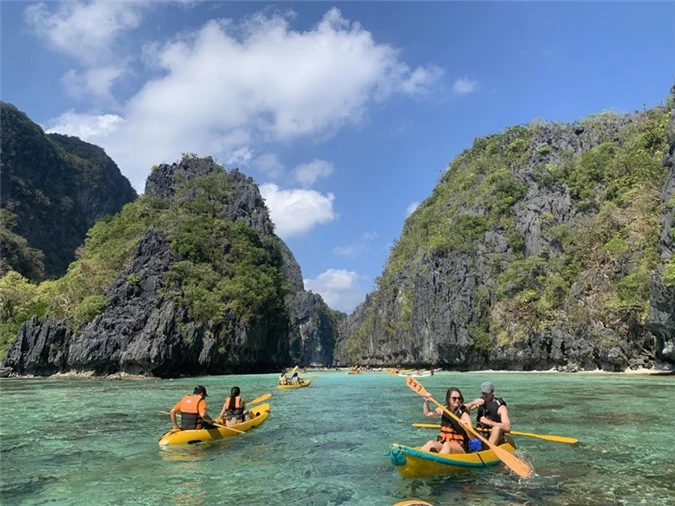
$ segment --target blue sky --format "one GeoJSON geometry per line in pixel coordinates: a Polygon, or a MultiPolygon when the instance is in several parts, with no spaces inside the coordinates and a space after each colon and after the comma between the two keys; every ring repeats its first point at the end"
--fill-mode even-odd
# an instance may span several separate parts
{"type": "Polygon", "coordinates": [[[448,163],[476,139],[534,119],[569,122],[603,110],[629,112],[662,103],[675,79],[675,3],[565,2],[259,2],[139,1],[1,2],[1,96],[48,130],[73,135],[103,147],[141,194],[151,165],[176,162],[184,152],[210,155],[228,168],[237,167],[258,182],[280,235],[291,248],[302,269],[306,288],[321,294],[331,307],[349,312],[371,291],[408,214],[430,194],[448,163]]]}

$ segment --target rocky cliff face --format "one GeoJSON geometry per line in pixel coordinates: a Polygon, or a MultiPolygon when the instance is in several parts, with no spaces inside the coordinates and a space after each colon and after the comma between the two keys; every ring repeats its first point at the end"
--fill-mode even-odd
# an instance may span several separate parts
{"type": "Polygon", "coordinates": [[[318,294],[303,291],[298,293],[290,300],[289,307],[294,326],[291,334],[290,347],[291,363],[296,363],[306,366],[329,366],[333,364],[333,354],[339,326],[339,317],[335,311],[329,308],[318,294]]]}
{"type": "Polygon", "coordinates": [[[0,173],[1,204],[4,211],[13,215],[11,233],[26,240],[29,247],[38,252],[43,265],[39,267],[29,266],[9,243],[14,241],[7,241],[1,246],[4,259],[16,259],[6,265],[0,264],[3,271],[14,269],[34,281],[61,276],[75,257],[75,250],[83,243],[88,229],[103,216],[117,213],[123,205],[136,199],[136,193],[115,164],[101,148],[84,142],[76,138],[55,134],[46,135],[41,128],[11,104],[0,103],[2,130],[2,169],[0,173]]]}
{"type": "Polygon", "coordinates": [[[672,256],[673,205],[658,205],[673,200],[672,138],[666,162],[668,176],[654,161],[663,142],[661,126],[664,111],[660,110],[623,116],[605,115],[571,125],[539,124],[514,128],[501,135],[477,140],[473,147],[453,162],[432,195],[408,220],[376,289],[345,323],[334,357],[343,364],[438,366],[460,370],[487,368],[506,370],[621,370],[653,366],[660,361],[673,362],[674,288],[663,285],[660,274],[672,256]],[[651,180],[666,180],[662,198],[645,197],[651,180]],[[661,265],[644,259],[657,250],[651,238],[659,228],[661,265]],[[652,172],[641,181],[627,173],[646,167],[652,172]],[[659,227],[657,209],[665,207],[659,227]],[[649,268],[656,269],[648,284],[649,268]],[[643,320],[647,309],[651,309],[650,319],[643,320]]]}
{"type": "MultiPolygon", "coordinates": [[[[663,211],[661,215],[661,228],[659,236],[659,250],[661,263],[653,274],[650,286],[650,312],[646,326],[656,337],[656,357],[670,363],[675,363],[675,284],[672,279],[675,275],[675,110],[673,110],[670,118],[668,132],[668,152],[664,154],[664,166],[668,171],[666,182],[663,189],[663,211]],[[664,276],[670,270],[670,287],[664,281],[664,276]]],[[[671,91],[672,100],[675,101],[675,85],[671,91]]]]}
{"type": "MultiPolygon", "coordinates": [[[[148,228],[130,254],[125,269],[118,274],[105,293],[107,300],[104,310],[82,328],[74,330],[65,320],[33,318],[22,327],[4,362],[4,375],[48,375],[67,372],[91,373],[97,375],[120,373],[165,377],[242,372],[261,372],[275,370],[288,365],[291,358],[302,365],[331,363],[336,330],[330,319],[330,312],[319,296],[303,292],[300,269],[289,250],[273,233],[273,226],[257,188],[251,179],[235,170],[227,174],[228,192],[219,197],[219,211],[225,219],[235,223],[241,220],[258,233],[251,240],[268,240],[274,258],[280,258],[278,268],[283,274],[287,288],[285,294],[270,295],[264,309],[244,315],[233,310],[224,310],[220,317],[203,320],[191,316],[192,307],[176,303],[175,265],[186,260],[172,246],[172,231],[158,227],[148,228]],[[299,343],[289,349],[292,338],[299,343]]],[[[213,160],[189,157],[176,164],[158,166],[147,180],[145,198],[168,202],[157,207],[173,204],[189,206],[193,204],[194,192],[179,191],[187,181],[224,172],[213,160]]],[[[235,247],[226,241],[214,247],[227,250],[235,247]]],[[[179,285],[178,291],[196,289],[179,285]]]]}

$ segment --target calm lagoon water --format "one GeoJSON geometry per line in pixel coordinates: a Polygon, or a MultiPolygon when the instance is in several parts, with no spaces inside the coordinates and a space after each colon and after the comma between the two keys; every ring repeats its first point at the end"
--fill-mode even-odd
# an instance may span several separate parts
{"type": "Polygon", "coordinates": [[[520,457],[532,462],[537,476],[522,482],[505,467],[471,472],[453,477],[402,479],[385,456],[392,442],[416,446],[435,436],[435,430],[413,428],[410,423],[430,421],[422,416],[422,399],[407,387],[403,378],[382,373],[351,375],[341,372],[309,373],[311,387],[295,390],[276,390],[276,375],[219,376],[176,380],[0,380],[2,403],[0,414],[0,502],[5,505],[211,505],[229,504],[264,505],[389,505],[408,498],[423,499],[434,504],[573,505],[641,504],[658,505],[675,504],[675,402],[675,376],[503,373],[441,373],[419,380],[440,401],[449,386],[458,386],[468,400],[477,397],[481,381],[490,380],[509,406],[514,431],[575,437],[582,441],[576,446],[517,436],[520,457]],[[231,386],[238,385],[248,400],[270,391],[271,416],[263,426],[243,436],[208,445],[195,445],[168,450],[159,448],[157,440],[170,426],[167,415],[160,415],[197,384],[207,385],[210,415],[217,415],[231,386]]]}

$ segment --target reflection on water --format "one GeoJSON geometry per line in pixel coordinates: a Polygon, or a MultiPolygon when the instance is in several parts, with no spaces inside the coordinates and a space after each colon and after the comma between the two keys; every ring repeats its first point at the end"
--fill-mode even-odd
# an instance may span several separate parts
{"type": "Polygon", "coordinates": [[[459,387],[468,399],[476,397],[480,383],[488,378],[508,403],[515,431],[580,438],[578,446],[518,436],[518,456],[534,465],[536,475],[529,481],[520,480],[505,467],[467,472],[457,476],[403,479],[384,456],[392,442],[419,446],[435,432],[411,427],[412,422],[429,422],[422,415],[422,400],[408,389],[403,378],[382,373],[366,373],[354,377],[339,373],[319,373],[308,389],[276,391],[276,375],[227,376],[168,381],[32,380],[0,380],[4,406],[0,412],[1,504],[84,504],[201,505],[236,503],[251,505],[389,505],[413,496],[438,505],[459,502],[474,505],[549,504],[553,505],[670,504],[675,496],[675,468],[671,454],[675,441],[675,421],[669,397],[675,378],[659,376],[441,373],[419,381],[439,400],[450,385],[459,387]],[[248,399],[270,391],[272,414],[263,426],[243,436],[204,444],[160,448],[156,441],[171,426],[164,412],[197,384],[207,385],[209,413],[217,413],[232,385],[237,384],[248,399]]]}

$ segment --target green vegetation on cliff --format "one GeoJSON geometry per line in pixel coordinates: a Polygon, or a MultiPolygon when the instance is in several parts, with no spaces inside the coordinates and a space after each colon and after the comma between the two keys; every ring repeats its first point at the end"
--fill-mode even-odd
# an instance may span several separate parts
{"type": "Polygon", "coordinates": [[[12,105],[0,101],[0,121],[2,125],[0,171],[0,203],[2,215],[0,221],[0,255],[0,275],[13,269],[34,282],[63,275],[75,257],[75,251],[83,242],[88,229],[102,216],[118,212],[124,204],[136,199],[136,193],[115,164],[100,147],[84,142],[77,138],[56,134],[45,134],[41,127],[12,105]]]}
{"type": "MultiPolygon", "coordinates": [[[[535,333],[545,333],[553,325],[566,325],[570,333],[591,323],[623,334],[633,324],[645,321],[649,305],[649,279],[659,264],[658,241],[661,195],[666,175],[662,160],[667,148],[666,128],[672,108],[669,104],[626,117],[607,112],[589,117],[573,125],[553,124],[538,121],[478,140],[452,161],[431,194],[406,221],[400,238],[392,248],[387,263],[360,321],[343,344],[344,353],[356,360],[365,343],[365,336],[378,332],[380,340],[387,339],[378,322],[383,318],[394,327],[389,333],[401,338],[415,336],[411,306],[417,291],[416,281],[429,270],[461,260],[474,268],[480,283],[469,296],[473,313],[464,320],[475,349],[489,349],[527,339],[535,333]],[[553,201],[572,211],[561,214],[546,207],[553,201]],[[583,133],[585,144],[576,138],[583,133]]],[[[663,284],[675,284],[675,268],[672,259],[664,268],[663,284]]],[[[607,333],[599,330],[597,339],[607,339],[607,333]]]]}
{"type": "MultiPolygon", "coordinates": [[[[159,230],[166,238],[175,261],[170,265],[161,293],[188,309],[190,320],[196,323],[220,320],[230,314],[243,321],[267,311],[279,311],[283,306],[287,287],[283,276],[281,252],[277,236],[260,234],[243,219],[232,220],[227,214],[224,203],[233,201],[233,183],[230,175],[223,171],[195,178],[183,184],[170,200],[145,195],[125,206],[119,214],[103,218],[89,230],[84,246],[78,250],[78,260],[71,264],[64,277],[34,285],[15,272],[10,272],[0,279],[0,303],[4,314],[0,330],[0,356],[4,356],[20,325],[34,315],[67,318],[73,329],[79,329],[104,310],[109,301],[104,292],[129,265],[132,250],[150,229],[159,230]]],[[[138,289],[140,280],[134,272],[124,280],[132,290],[138,289]]]]}

